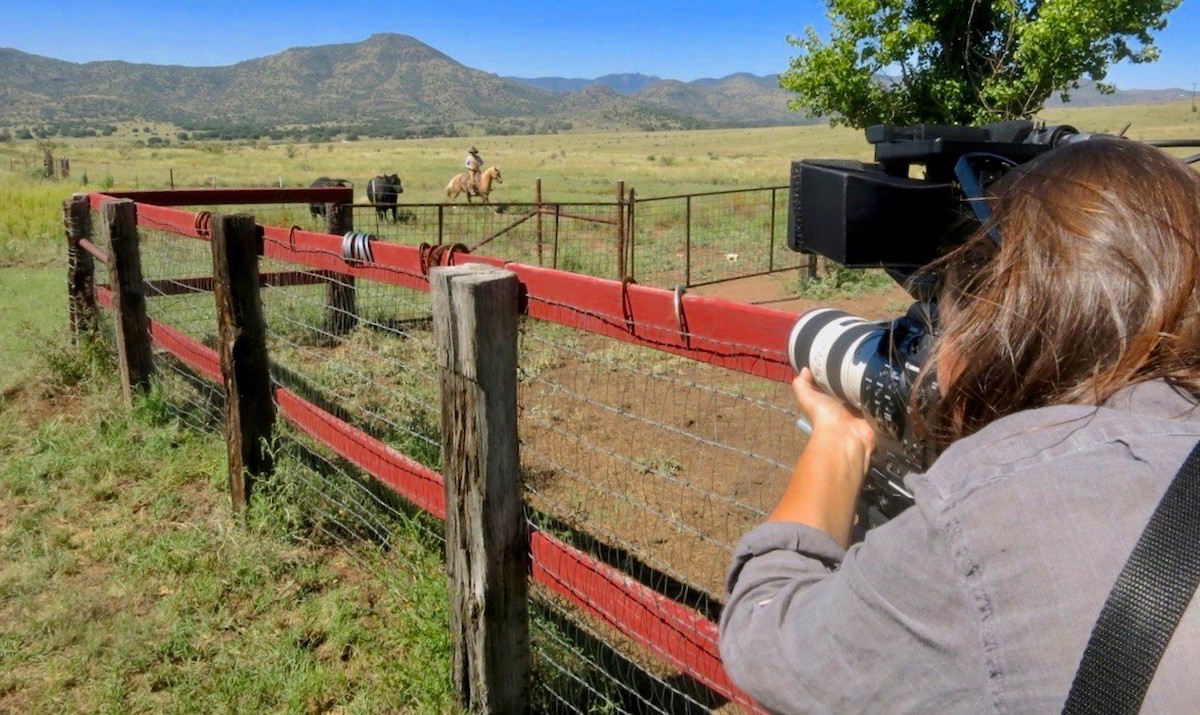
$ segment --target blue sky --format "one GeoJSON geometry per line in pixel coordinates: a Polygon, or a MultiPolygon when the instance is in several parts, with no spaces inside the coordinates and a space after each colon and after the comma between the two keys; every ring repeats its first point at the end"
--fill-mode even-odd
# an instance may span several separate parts
{"type": "MultiPolygon", "coordinates": [[[[639,72],[684,80],[722,76],[742,70],[765,75],[781,72],[795,52],[785,39],[811,25],[825,33],[824,4],[816,0],[727,0],[723,2],[660,0],[549,3],[526,0],[469,0],[465,2],[319,2],[304,0],[186,2],[134,0],[118,3],[55,0],[51,2],[18,2],[2,11],[0,46],[76,62],[111,59],[161,64],[222,65],[277,52],[290,47],[361,41],[376,31],[410,34],[469,66],[502,75],[592,77],[615,72],[639,72]]],[[[1196,39],[1200,25],[1200,3],[1186,2],[1169,17],[1170,27],[1158,36],[1163,58],[1153,65],[1113,67],[1108,78],[1124,88],[1191,87],[1200,80],[1196,39]]]]}

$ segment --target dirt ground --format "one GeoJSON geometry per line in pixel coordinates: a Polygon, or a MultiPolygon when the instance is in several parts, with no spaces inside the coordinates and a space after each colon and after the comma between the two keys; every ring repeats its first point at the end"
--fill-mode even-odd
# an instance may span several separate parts
{"type": "MultiPolygon", "coordinates": [[[[528,486],[535,506],[581,532],[628,552],[640,562],[720,601],[723,595],[722,576],[735,541],[775,505],[802,444],[789,386],[597,336],[559,332],[545,338],[527,332],[520,429],[528,486]]],[[[721,297],[799,313],[818,306],[834,306],[870,319],[902,314],[912,301],[901,289],[838,300],[798,300],[791,291],[793,277],[776,274],[696,288],[693,294],[721,297]]]]}
{"type": "Polygon", "coordinates": [[[821,300],[797,298],[793,289],[795,281],[793,272],[752,277],[692,288],[690,292],[697,295],[723,298],[740,302],[766,306],[799,314],[816,307],[836,307],[866,319],[878,319],[902,314],[913,301],[898,285],[886,292],[821,300]]]}

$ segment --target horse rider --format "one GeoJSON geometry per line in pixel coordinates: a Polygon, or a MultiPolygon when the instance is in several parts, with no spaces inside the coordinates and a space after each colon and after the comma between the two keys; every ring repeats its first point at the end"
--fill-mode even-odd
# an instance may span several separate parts
{"type": "Polygon", "coordinates": [[[475,147],[471,146],[468,154],[465,160],[464,164],[468,171],[468,186],[471,191],[478,194],[480,186],[480,178],[483,165],[483,161],[475,147]]]}

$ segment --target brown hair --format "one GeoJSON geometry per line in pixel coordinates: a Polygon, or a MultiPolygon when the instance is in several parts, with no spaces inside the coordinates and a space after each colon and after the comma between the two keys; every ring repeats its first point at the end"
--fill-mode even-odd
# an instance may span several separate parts
{"type": "Polygon", "coordinates": [[[922,416],[924,434],[941,446],[975,432],[993,420],[1021,410],[1057,404],[1101,404],[1126,385],[1162,378],[1200,399],[1200,174],[1156,149],[1134,141],[1107,139],[1080,142],[1060,147],[1010,172],[993,204],[992,218],[965,244],[934,266],[942,275],[939,348],[923,378],[942,377],[941,398],[922,416]],[[999,233],[999,247],[988,234],[999,233]]]}

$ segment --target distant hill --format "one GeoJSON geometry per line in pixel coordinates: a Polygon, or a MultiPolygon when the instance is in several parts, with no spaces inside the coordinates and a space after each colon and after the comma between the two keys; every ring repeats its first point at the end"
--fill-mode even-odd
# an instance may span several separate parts
{"type": "Polygon", "coordinates": [[[332,126],[344,134],[354,131],[396,136],[407,136],[406,126],[430,133],[559,131],[570,128],[655,130],[800,122],[800,117],[786,111],[786,97],[775,83],[746,75],[690,83],[688,92],[672,92],[673,81],[639,73],[613,74],[591,80],[560,78],[512,79],[471,68],[410,36],[379,33],[362,42],[298,48],[224,67],[191,67],[106,61],[80,64],[23,53],[14,49],[0,49],[0,125],[32,126],[78,122],[158,121],[196,128],[237,126],[254,137],[261,127],[332,126]]]}
{"type": "Polygon", "coordinates": [[[661,80],[644,88],[634,96],[638,99],[672,113],[708,117],[715,123],[738,126],[751,126],[815,123],[822,120],[807,118],[802,114],[788,110],[788,102],[794,95],[780,88],[777,76],[759,76],[747,73],[739,73],[716,79],[701,79],[686,83],[673,80],[661,80]]]}
{"type": "MultiPolygon", "coordinates": [[[[133,118],[167,121],[227,120],[296,123],[333,121],[354,115],[367,116],[401,113],[417,118],[435,117],[465,119],[487,116],[541,115],[549,112],[547,93],[466,66],[409,36],[379,33],[360,43],[298,48],[224,67],[189,67],[107,62],[76,64],[22,53],[11,49],[0,50],[0,86],[26,109],[35,107],[58,118],[118,119],[133,118]]],[[[0,107],[0,116],[12,119],[10,107],[0,107]]]]}
{"type": "MultiPolygon", "coordinates": [[[[685,82],[636,73],[606,75],[592,80],[548,77],[529,79],[507,78],[469,67],[410,36],[378,33],[361,42],[297,48],[223,67],[192,67],[105,61],[79,64],[0,48],[0,127],[32,128],[34,136],[50,127],[84,126],[98,122],[142,121],[168,122],[204,133],[197,136],[327,138],[361,133],[392,137],[477,133],[536,133],[588,129],[611,130],[659,130],[721,126],[758,126],[814,122],[786,108],[791,94],[778,87],[778,77],[744,73],[685,82]]],[[[1126,90],[1107,97],[1086,84],[1073,93],[1072,105],[1161,102],[1188,96],[1184,90],[1126,90]]]]}
{"type": "Polygon", "coordinates": [[[660,77],[635,73],[607,74],[593,79],[552,77],[529,78],[511,77],[505,78],[551,92],[559,93],[576,92],[592,86],[598,85],[606,87],[620,94],[630,95],[636,93],[645,87],[661,79],[660,77]]]}
{"type": "Polygon", "coordinates": [[[761,76],[745,73],[739,73],[720,78],[706,78],[685,82],[634,73],[605,75],[594,79],[551,77],[509,79],[545,90],[564,94],[601,86],[673,114],[701,119],[710,123],[728,126],[756,126],[778,124],[800,124],[813,122],[787,108],[791,94],[780,88],[777,74],[761,76]]]}
{"type": "Polygon", "coordinates": [[[1079,107],[1102,106],[1119,106],[1168,103],[1191,98],[1191,91],[1178,88],[1149,90],[1143,89],[1116,90],[1113,94],[1103,94],[1099,92],[1092,81],[1081,81],[1078,89],[1070,90],[1069,95],[1070,100],[1067,104],[1061,101],[1060,94],[1056,93],[1046,101],[1046,107],[1059,107],[1066,106],[1079,107]]]}

